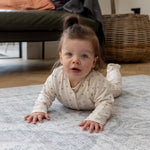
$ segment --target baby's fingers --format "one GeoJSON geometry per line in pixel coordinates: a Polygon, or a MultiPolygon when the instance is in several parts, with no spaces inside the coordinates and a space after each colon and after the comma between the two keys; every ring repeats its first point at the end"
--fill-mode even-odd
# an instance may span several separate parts
{"type": "Polygon", "coordinates": [[[34,116],[29,115],[27,122],[30,123],[32,121],[33,117],[34,116]]]}
{"type": "Polygon", "coordinates": [[[43,118],[42,115],[38,115],[38,119],[40,123],[43,123],[43,119],[42,121],[43,118]]]}
{"type": "Polygon", "coordinates": [[[89,122],[85,122],[85,123],[82,129],[84,132],[90,125],[90,123],[89,122]]]}
{"type": "Polygon", "coordinates": [[[101,131],[105,130],[103,129],[103,125],[99,124],[100,128],[100,132],[101,131]]]}
{"type": "Polygon", "coordinates": [[[87,122],[85,121],[84,121],[79,124],[77,125],[81,126],[85,126],[83,125],[87,122]]]}
{"type": "Polygon", "coordinates": [[[31,115],[26,115],[24,118],[24,120],[28,120],[26,119],[31,115]]]}
{"type": "Polygon", "coordinates": [[[98,124],[95,124],[95,133],[98,133],[99,132],[99,128],[100,128],[98,124]]]}
{"type": "Polygon", "coordinates": [[[50,118],[48,114],[45,114],[45,118],[48,120],[50,120],[50,118]]]}
{"type": "Polygon", "coordinates": [[[92,133],[95,127],[95,124],[91,123],[90,125],[89,132],[92,133]]]}
{"type": "Polygon", "coordinates": [[[35,124],[36,124],[38,117],[39,116],[33,116],[33,120],[32,123],[35,124]]]}

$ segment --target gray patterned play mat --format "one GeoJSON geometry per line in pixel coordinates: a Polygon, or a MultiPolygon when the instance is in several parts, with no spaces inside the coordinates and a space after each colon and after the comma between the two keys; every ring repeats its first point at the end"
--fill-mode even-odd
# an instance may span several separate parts
{"type": "Polygon", "coordinates": [[[27,124],[23,119],[25,115],[31,112],[34,102],[38,95],[43,85],[37,85],[20,87],[8,88],[0,89],[0,150],[149,150],[150,148],[150,76],[141,75],[135,76],[123,77],[123,90],[122,94],[119,98],[115,99],[115,104],[113,113],[112,117],[108,122],[105,127],[103,132],[90,134],[87,131],[83,132],[81,128],[77,125],[91,112],[85,111],[79,111],[68,109],[63,106],[56,100],[52,106],[49,110],[49,113],[51,117],[51,121],[44,120],[43,124],[39,123],[35,125],[31,124],[27,124]]]}

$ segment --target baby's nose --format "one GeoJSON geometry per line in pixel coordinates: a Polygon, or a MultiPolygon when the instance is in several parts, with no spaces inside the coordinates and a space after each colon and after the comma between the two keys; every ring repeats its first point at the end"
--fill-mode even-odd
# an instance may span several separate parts
{"type": "Polygon", "coordinates": [[[73,56],[73,61],[72,62],[76,64],[80,64],[80,60],[76,55],[74,58],[73,56]]]}

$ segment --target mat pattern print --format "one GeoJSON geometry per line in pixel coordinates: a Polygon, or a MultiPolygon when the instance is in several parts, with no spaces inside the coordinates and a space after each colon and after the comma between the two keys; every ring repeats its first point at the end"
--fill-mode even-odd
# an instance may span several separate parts
{"type": "Polygon", "coordinates": [[[82,131],[82,128],[77,125],[86,118],[90,112],[88,111],[79,111],[73,110],[66,108],[56,100],[53,104],[48,113],[50,114],[51,119],[50,121],[44,120],[43,124],[38,123],[35,125],[26,123],[23,119],[25,115],[31,112],[34,102],[38,95],[42,87],[42,85],[27,86],[21,87],[8,88],[0,89],[0,150],[149,150],[150,146],[150,76],[141,75],[135,76],[123,77],[123,91],[121,96],[115,100],[114,110],[111,118],[106,125],[103,132],[90,134],[88,131],[82,131]]]}

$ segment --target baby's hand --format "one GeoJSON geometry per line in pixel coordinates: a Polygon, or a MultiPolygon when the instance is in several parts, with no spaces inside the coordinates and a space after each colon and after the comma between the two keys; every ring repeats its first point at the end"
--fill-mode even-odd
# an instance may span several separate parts
{"type": "Polygon", "coordinates": [[[83,131],[84,131],[88,128],[89,128],[89,132],[92,133],[94,129],[97,134],[98,132],[100,131],[98,130],[103,131],[103,125],[100,124],[96,122],[90,120],[86,120],[82,122],[78,125],[81,126],[83,126],[83,131]]]}
{"type": "Polygon", "coordinates": [[[46,118],[44,119],[50,120],[50,118],[48,114],[41,112],[35,112],[37,113],[33,113],[25,116],[24,119],[25,121],[26,119],[28,123],[29,123],[33,122],[31,123],[36,124],[37,120],[38,121],[41,123],[43,123],[43,119],[46,118]]]}

